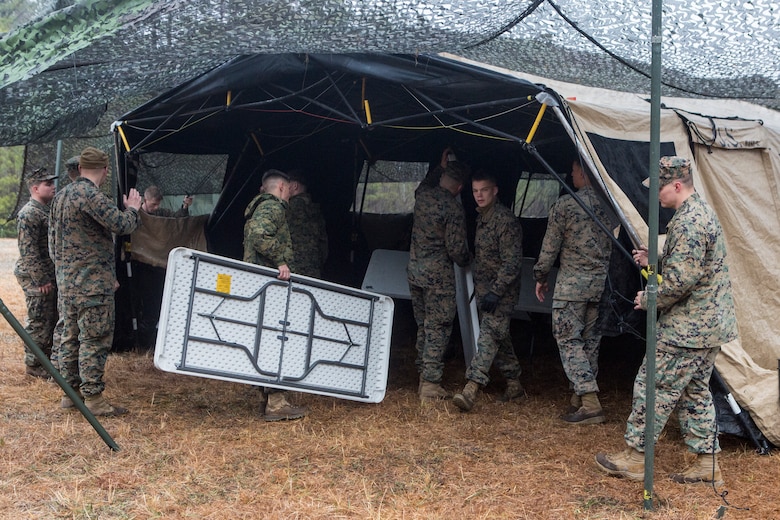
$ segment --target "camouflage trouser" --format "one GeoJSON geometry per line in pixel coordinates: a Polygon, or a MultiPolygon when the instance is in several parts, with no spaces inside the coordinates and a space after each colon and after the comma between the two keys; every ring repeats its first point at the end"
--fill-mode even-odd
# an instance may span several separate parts
{"type": "MultiPolygon", "coordinates": [[[[656,391],[654,444],[672,412],[677,407],[680,427],[689,451],[696,453],[704,453],[721,452],[716,433],[716,416],[709,383],[715,360],[720,347],[705,349],[693,349],[671,346],[659,342],[655,356],[656,364],[656,391]]],[[[640,451],[644,451],[645,443],[646,403],[646,360],[642,365],[636,377],[634,386],[632,411],[628,419],[625,439],[628,445],[640,451]]]]}
{"type": "MultiPolygon", "coordinates": [[[[46,295],[42,295],[29,277],[16,277],[24,292],[27,311],[27,316],[25,324],[25,330],[48,357],[52,359],[52,349],[55,326],[58,320],[57,307],[57,294],[55,290],[46,295]]],[[[42,366],[26,343],[24,347],[25,351],[24,361],[25,365],[32,367],[42,366]]]]}
{"type": "Polygon", "coordinates": [[[106,360],[113,341],[114,321],[115,312],[113,295],[97,295],[86,297],[66,297],[62,298],[63,326],[62,341],[60,347],[60,371],[65,380],[85,397],[102,393],[105,385],[103,379],[106,360]]]}
{"type": "Polygon", "coordinates": [[[443,376],[443,357],[450,340],[456,309],[456,296],[454,288],[450,289],[441,289],[423,288],[410,285],[413,312],[417,328],[416,348],[418,353],[415,363],[424,380],[435,383],[440,383],[443,376]]]}
{"type": "Polygon", "coordinates": [[[599,345],[602,338],[597,326],[599,302],[580,302],[557,300],[553,300],[552,309],[552,322],[553,334],[556,339],[563,368],[577,395],[600,391],[597,384],[599,345]]]}
{"type": "Polygon", "coordinates": [[[508,380],[518,380],[521,374],[521,368],[513,347],[510,334],[510,321],[513,308],[512,301],[508,306],[502,302],[494,313],[481,312],[480,329],[477,345],[477,350],[466,372],[466,378],[483,386],[489,382],[489,370],[494,361],[501,374],[508,380]]]}

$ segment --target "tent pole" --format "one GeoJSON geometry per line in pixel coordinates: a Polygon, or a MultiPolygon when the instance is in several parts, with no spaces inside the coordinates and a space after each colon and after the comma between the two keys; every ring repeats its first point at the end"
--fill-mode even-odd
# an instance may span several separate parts
{"type": "MultiPolygon", "coordinates": [[[[657,274],[659,214],[659,178],[660,142],[660,98],[661,76],[662,13],[663,0],[652,0],[651,71],[651,102],[649,176],[648,249],[648,272],[657,274]]],[[[656,394],[656,364],[655,360],[657,343],[657,298],[658,276],[648,276],[646,289],[647,297],[647,318],[645,363],[646,369],[646,388],[645,463],[643,505],[646,510],[653,510],[653,482],[656,418],[655,408],[656,394]]]]}

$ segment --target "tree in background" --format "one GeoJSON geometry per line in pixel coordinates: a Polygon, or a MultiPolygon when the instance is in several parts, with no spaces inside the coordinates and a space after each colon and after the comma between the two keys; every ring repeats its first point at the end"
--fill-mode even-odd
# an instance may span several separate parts
{"type": "Polygon", "coordinates": [[[15,208],[23,168],[24,150],[24,146],[18,146],[4,148],[0,147],[0,238],[16,237],[16,220],[8,221],[15,208]]]}

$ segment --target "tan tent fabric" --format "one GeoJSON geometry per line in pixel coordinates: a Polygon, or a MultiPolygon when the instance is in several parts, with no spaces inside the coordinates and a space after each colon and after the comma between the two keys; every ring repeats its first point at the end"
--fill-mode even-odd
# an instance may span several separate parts
{"type": "Polygon", "coordinates": [[[745,351],[737,341],[722,346],[722,350],[716,360],[716,367],[738,403],[750,413],[751,417],[767,439],[775,445],[780,447],[780,415],[778,405],[780,401],[780,389],[778,385],[778,371],[764,369],[757,365],[745,351]]]}
{"type": "Polygon", "coordinates": [[[209,215],[179,218],[159,217],[153,216],[141,211],[141,225],[131,236],[131,251],[133,259],[158,267],[166,267],[169,252],[176,247],[185,247],[203,251],[207,250],[204,228],[209,215]]]}

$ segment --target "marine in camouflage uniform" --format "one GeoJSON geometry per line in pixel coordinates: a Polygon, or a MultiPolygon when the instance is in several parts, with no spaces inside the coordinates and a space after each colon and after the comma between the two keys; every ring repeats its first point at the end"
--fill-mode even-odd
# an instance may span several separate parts
{"type": "MultiPolygon", "coordinates": [[[[570,424],[588,424],[604,422],[604,414],[596,394],[599,390],[597,383],[599,346],[602,335],[597,327],[599,304],[605,285],[611,251],[611,239],[571,195],[567,194],[557,200],[549,212],[548,224],[534,272],[537,296],[542,302],[548,289],[547,280],[556,258],[560,257],[560,265],[553,294],[552,309],[553,334],[556,339],[563,368],[573,388],[572,406],[561,418],[570,424]],[[586,395],[584,406],[581,400],[586,395]]],[[[579,161],[575,160],[572,166],[572,178],[578,197],[608,229],[609,220],[579,161]]]]}
{"type": "Polygon", "coordinates": [[[290,232],[286,217],[286,213],[289,206],[288,202],[279,198],[272,194],[263,192],[256,196],[247,207],[244,216],[246,220],[244,228],[244,250],[243,261],[271,268],[278,268],[283,265],[292,265],[294,259],[290,232]]]}
{"type": "MultiPolygon", "coordinates": [[[[49,232],[49,247],[55,266],[57,284],[60,292],[64,327],[60,349],[60,371],[65,380],[85,398],[85,404],[97,415],[116,415],[127,410],[103,403],[101,395],[105,387],[103,379],[106,360],[112,344],[114,329],[114,295],[116,278],[113,234],[128,235],[137,228],[140,222],[138,211],[141,198],[133,188],[125,199],[127,210],[121,211],[98,187],[107,177],[108,155],[94,148],[88,147],[81,153],[80,164],[81,176],[65,187],[52,203],[49,232]]],[[[63,399],[63,408],[72,406],[68,397],[63,399]]]]}
{"type": "MultiPolygon", "coordinates": [[[[15,264],[14,273],[24,293],[27,311],[25,330],[57,368],[57,348],[53,349],[53,336],[58,319],[57,304],[57,293],[54,264],[49,256],[48,247],[48,228],[50,204],[55,192],[54,181],[58,176],[48,174],[45,168],[40,168],[31,173],[27,181],[30,192],[30,199],[18,213],[17,224],[19,258],[15,264]]],[[[49,374],[25,343],[24,362],[26,366],[26,373],[35,377],[49,378],[49,374]]]]}
{"type": "MultiPolygon", "coordinates": [[[[672,411],[677,409],[680,426],[689,452],[695,454],[695,462],[682,473],[674,474],[670,477],[678,483],[707,482],[723,483],[715,454],[721,451],[717,437],[716,415],[709,386],[709,381],[720,346],[736,339],[738,335],[723,233],[717,217],[709,205],[694,191],[689,160],[679,157],[662,157],[661,162],[659,198],[663,207],[675,207],[676,211],[667,228],[667,235],[659,265],[662,280],[657,289],[657,308],[660,312],[657,324],[655,425],[653,443],[657,441],[672,411]]],[[[635,379],[632,408],[624,438],[629,448],[621,455],[597,454],[597,463],[602,470],[630,478],[644,469],[644,465],[632,461],[645,450],[646,442],[644,431],[648,413],[645,402],[647,369],[644,361],[635,379]]],[[[647,309],[647,293],[640,290],[635,300],[638,308],[647,309]]],[[[646,265],[646,252],[635,252],[636,262],[646,265]]]]}
{"type": "Polygon", "coordinates": [[[291,182],[291,195],[289,201],[289,206],[286,214],[294,253],[294,260],[290,268],[293,273],[316,278],[322,278],[322,269],[328,254],[328,239],[325,222],[319,204],[312,201],[311,195],[307,190],[307,182],[302,172],[298,171],[289,171],[291,182]]]}
{"type": "Polygon", "coordinates": [[[441,385],[443,370],[443,356],[450,339],[456,308],[456,292],[453,262],[461,266],[467,265],[471,259],[467,241],[464,209],[456,199],[469,172],[463,163],[452,162],[444,169],[437,186],[418,188],[416,195],[409,261],[407,271],[414,316],[417,326],[416,346],[417,350],[416,366],[420,375],[420,397],[425,400],[448,397],[441,385]]]}
{"type": "Polygon", "coordinates": [[[489,382],[489,371],[493,361],[507,381],[507,390],[502,399],[509,400],[518,397],[524,393],[519,381],[521,368],[513,347],[510,334],[510,321],[519,297],[522,260],[522,229],[518,220],[509,208],[501,204],[497,198],[498,190],[495,179],[489,175],[482,173],[474,176],[472,180],[472,192],[477,203],[477,215],[475,243],[474,279],[476,296],[480,309],[480,329],[477,345],[478,350],[466,371],[467,385],[452,401],[465,412],[471,409],[478,389],[489,382]]]}
{"type": "MultiPolygon", "coordinates": [[[[291,237],[286,214],[289,206],[288,202],[290,185],[289,177],[286,173],[273,169],[265,172],[263,176],[262,192],[249,203],[244,214],[246,221],[244,228],[244,250],[243,261],[267,267],[279,269],[278,279],[290,280],[290,266],[295,264],[291,237]]],[[[266,422],[300,419],[308,414],[308,408],[294,406],[285,399],[287,391],[261,387],[261,402],[260,411],[266,422]]]]}

